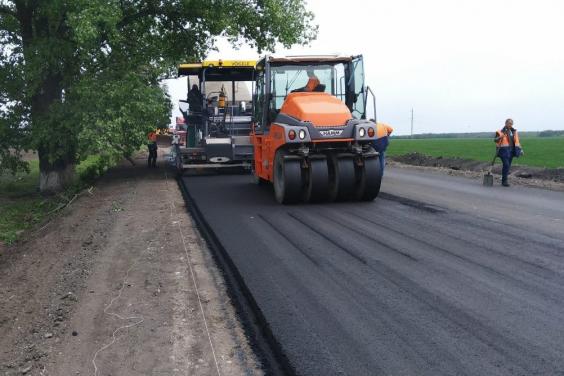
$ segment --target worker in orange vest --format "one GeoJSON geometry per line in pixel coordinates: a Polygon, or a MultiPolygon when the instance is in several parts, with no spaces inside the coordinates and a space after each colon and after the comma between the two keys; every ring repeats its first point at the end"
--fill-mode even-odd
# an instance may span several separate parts
{"type": "Polygon", "coordinates": [[[389,144],[389,138],[392,132],[393,132],[393,128],[389,125],[384,123],[376,123],[376,139],[373,144],[374,149],[380,154],[379,160],[380,158],[380,162],[381,172],[383,176],[385,164],[385,152],[389,144]]]}
{"type": "Polygon", "coordinates": [[[306,92],[323,91],[322,89],[326,86],[322,85],[321,85],[320,81],[316,75],[312,72],[308,71],[308,81],[305,86],[291,91],[294,92],[306,92]]]}
{"type": "Polygon", "coordinates": [[[310,77],[309,78],[304,91],[309,92],[313,92],[320,84],[320,80],[314,75],[310,77]]]}
{"type": "Polygon", "coordinates": [[[151,131],[148,135],[148,149],[149,153],[148,160],[148,166],[151,167],[156,167],[157,153],[158,146],[157,145],[157,135],[155,131],[151,131]]]}
{"type": "Polygon", "coordinates": [[[494,140],[496,143],[496,152],[503,164],[502,171],[502,185],[509,188],[508,177],[513,157],[519,157],[524,154],[524,153],[519,140],[519,136],[517,130],[513,126],[513,120],[508,118],[505,122],[505,126],[501,130],[497,131],[494,140]]]}

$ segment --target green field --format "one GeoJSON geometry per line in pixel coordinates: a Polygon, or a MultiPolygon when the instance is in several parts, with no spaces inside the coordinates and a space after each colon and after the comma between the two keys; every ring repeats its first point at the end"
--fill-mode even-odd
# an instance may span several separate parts
{"type": "MultiPolygon", "coordinates": [[[[457,157],[467,159],[483,161],[491,161],[495,152],[495,143],[490,139],[392,139],[386,155],[393,156],[402,155],[414,152],[436,157],[457,157]]],[[[525,152],[524,156],[518,159],[514,159],[515,164],[552,168],[564,167],[564,137],[521,137],[521,143],[525,152]]]]}

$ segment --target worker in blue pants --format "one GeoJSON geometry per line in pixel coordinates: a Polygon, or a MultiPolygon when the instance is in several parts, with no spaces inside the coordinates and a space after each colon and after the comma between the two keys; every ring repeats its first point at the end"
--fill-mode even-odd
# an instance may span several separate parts
{"type": "Polygon", "coordinates": [[[513,158],[515,157],[519,157],[524,154],[523,150],[520,143],[518,132],[513,126],[513,119],[506,119],[504,128],[496,132],[494,140],[496,142],[497,154],[500,158],[503,164],[502,171],[502,185],[505,187],[509,187],[508,177],[513,158]]]}

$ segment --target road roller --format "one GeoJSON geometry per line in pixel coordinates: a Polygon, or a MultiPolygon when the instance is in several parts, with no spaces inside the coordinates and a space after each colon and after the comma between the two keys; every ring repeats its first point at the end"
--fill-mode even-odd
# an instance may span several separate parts
{"type": "Polygon", "coordinates": [[[367,120],[367,102],[371,102],[375,119],[375,98],[369,87],[365,86],[363,56],[328,56],[297,56],[281,57],[267,56],[256,62],[253,123],[250,136],[254,151],[252,168],[254,181],[258,184],[272,184],[276,200],[282,204],[306,203],[348,200],[370,201],[376,198],[380,190],[382,175],[378,152],[372,146],[378,135],[376,120],[367,120]]]}

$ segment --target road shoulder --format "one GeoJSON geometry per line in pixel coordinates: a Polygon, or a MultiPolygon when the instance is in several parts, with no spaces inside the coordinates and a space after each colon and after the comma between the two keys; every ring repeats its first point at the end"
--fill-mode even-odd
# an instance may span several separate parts
{"type": "MultiPolygon", "coordinates": [[[[406,164],[393,159],[393,157],[389,157],[386,162],[387,166],[400,169],[407,171],[416,171],[461,177],[465,177],[477,181],[481,181],[484,175],[488,170],[487,166],[478,170],[473,170],[461,169],[457,167],[452,168],[441,166],[431,166],[410,164],[406,164]]],[[[564,183],[550,180],[548,179],[539,179],[528,177],[528,178],[512,175],[509,177],[511,184],[533,188],[539,188],[553,191],[564,192],[564,183]]],[[[501,185],[501,176],[496,169],[493,171],[495,185],[501,185]]]]}
{"type": "Polygon", "coordinates": [[[0,340],[0,374],[100,374],[140,375],[155,374],[233,375],[261,373],[258,363],[248,343],[228,296],[222,276],[187,212],[176,182],[163,167],[149,171],[140,159],[137,167],[121,166],[110,171],[95,187],[91,194],[81,196],[61,216],[17,246],[10,249],[0,268],[0,331],[5,334],[0,340]]]}

